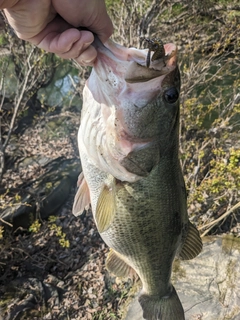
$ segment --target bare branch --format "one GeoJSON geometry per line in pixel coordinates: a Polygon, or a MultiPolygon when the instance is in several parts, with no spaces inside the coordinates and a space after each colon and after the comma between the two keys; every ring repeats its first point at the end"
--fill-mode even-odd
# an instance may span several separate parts
{"type": "Polygon", "coordinates": [[[29,55],[27,60],[28,68],[27,72],[25,75],[21,90],[16,102],[13,115],[11,121],[8,133],[3,145],[3,151],[5,151],[6,147],[7,146],[13,130],[18,111],[23,99],[24,93],[26,89],[27,84],[29,80],[29,77],[34,67],[34,65],[29,63],[31,57],[34,51],[34,49],[33,48],[29,55]]]}

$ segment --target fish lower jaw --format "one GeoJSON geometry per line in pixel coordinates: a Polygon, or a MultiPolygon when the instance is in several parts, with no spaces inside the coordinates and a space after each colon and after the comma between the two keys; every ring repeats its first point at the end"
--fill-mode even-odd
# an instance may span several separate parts
{"type": "Polygon", "coordinates": [[[135,182],[149,175],[149,168],[152,169],[154,165],[152,159],[150,160],[151,166],[149,163],[149,159],[147,159],[146,164],[143,160],[142,155],[145,154],[145,148],[148,156],[149,154],[148,149],[152,144],[152,142],[129,143],[129,141],[125,141],[123,146],[111,150],[111,153],[106,154],[105,159],[103,154],[102,156],[102,169],[104,166],[104,171],[112,174],[116,178],[121,181],[130,183],[135,182]]]}
{"type": "Polygon", "coordinates": [[[89,163],[103,172],[110,174],[115,178],[121,181],[126,182],[132,183],[138,181],[141,177],[135,174],[128,171],[121,165],[120,161],[126,157],[125,155],[115,149],[113,153],[113,147],[108,146],[108,144],[100,148],[96,146],[90,150],[84,143],[81,139],[79,146],[80,152],[80,158],[86,158],[88,163],[89,163]]]}
{"type": "Polygon", "coordinates": [[[124,168],[125,167],[120,164],[120,161],[121,155],[117,160],[116,157],[111,155],[109,153],[105,156],[104,154],[100,154],[97,161],[93,164],[101,170],[111,175],[120,181],[125,182],[133,183],[139,180],[141,177],[135,174],[130,172],[124,168]]]}
{"type": "Polygon", "coordinates": [[[134,137],[123,131],[116,137],[115,146],[115,150],[118,152],[115,152],[115,156],[117,160],[122,160],[126,157],[132,152],[136,152],[139,150],[146,149],[156,143],[155,139],[151,138],[140,138],[134,137]]]}
{"type": "MultiPolygon", "coordinates": [[[[132,142],[128,140],[122,140],[120,144],[121,145],[121,149],[124,151],[125,157],[129,155],[129,153],[134,152],[136,152],[143,149],[147,149],[149,147],[154,143],[153,141],[139,142],[132,142]]],[[[123,160],[123,158],[120,159],[123,160]]]]}

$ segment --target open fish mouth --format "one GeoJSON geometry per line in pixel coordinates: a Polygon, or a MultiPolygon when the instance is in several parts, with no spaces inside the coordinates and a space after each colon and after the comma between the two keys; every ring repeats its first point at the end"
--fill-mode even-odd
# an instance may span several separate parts
{"type": "Polygon", "coordinates": [[[124,72],[123,78],[126,82],[131,83],[146,82],[150,80],[169,73],[177,67],[177,46],[172,43],[168,43],[163,45],[165,55],[158,58],[148,60],[149,58],[149,50],[145,49],[127,48],[118,44],[114,43],[113,41],[109,40],[103,45],[98,38],[95,38],[94,45],[98,51],[98,54],[102,57],[98,60],[106,60],[103,62],[107,65],[108,64],[112,64],[112,61],[118,59],[118,65],[122,65],[122,72],[124,72]],[[107,59],[108,63],[106,63],[107,59]]]}
{"type": "Polygon", "coordinates": [[[149,67],[145,65],[140,64],[136,62],[135,61],[130,64],[128,69],[125,75],[125,81],[129,83],[133,83],[146,82],[163,75],[167,74],[173,70],[176,67],[177,63],[177,47],[173,44],[169,43],[169,44],[164,45],[165,51],[165,56],[153,61],[151,61],[149,67]]]}
{"type": "Polygon", "coordinates": [[[163,46],[165,55],[153,60],[149,59],[149,50],[145,49],[141,50],[133,48],[126,48],[119,45],[116,45],[109,41],[106,45],[113,53],[118,59],[122,60],[126,60],[130,62],[126,71],[124,78],[126,82],[131,83],[146,82],[150,80],[169,73],[176,68],[177,64],[177,49],[176,45],[172,43],[168,43],[163,46]]]}

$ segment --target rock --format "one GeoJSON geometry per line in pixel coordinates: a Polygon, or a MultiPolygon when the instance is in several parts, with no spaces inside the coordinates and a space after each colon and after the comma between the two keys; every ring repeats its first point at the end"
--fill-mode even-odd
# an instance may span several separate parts
{"type": "Polygon", "coordinates": [[[45,219],[56,212],[65,202],[69,196],[71,189],[76,183],[81,167],[80,163],[78,159],[67,159],[60,157],[42,166],[46,171],[42,176],[35,180],[30,182],[26,185],[19,186],[18,191],[21,190],[21,201],[3,210],[0,214],[0,219],[12,224],[14,230],[20,227],[24,228],[28,228],[33,221],[38,217],[40,212],[40,218],[45,219]],[[38,213],[36,209],[38,204],[38,213]]]}
{"type": "Polygon", "coordinates": [[[18,167],[20,170],[28,167],[28,166],[35,165],[39,165],[43,167],[43,166],[48,164],[51,160],[50,158],[40,155],[35,155],[37,156],[26,157],[21,161],[19,162],[18,167]]]}
{"type": "MultiPolygon", "coordinates": [[[[186,320],[196,320],[200,319],[209,320],[223,320],[228,319],[235,320],[240,319],[240,297],[239,293],[240,283],[240,239],[229,236],[223,237],[208,237],[204,239],[204,247],[202,253],[195,259],[188,261],[184,261],[176,260],[173,269],[172,281],[177,291],[184,308],[186,320]]],[[[135,294],[135,297],[127,309],[127,315],[122,318],[125,320],[144,320],[142,316],[142,310],[135,294]]]]}
{"type": "Polygon", "coordinates": [[[13,133],[21,135],[25,132],[26,128],[27,129],[33,125],[34,115],[35,117],[37,113],[38,112],[36,111],[41,109],[41,104],[39,100],[37,98],[37,92],[31,96],[26,103],[26,107],[24,111],[24,115],[17,121],[17,126],[13,133]]]}
{"type": "Polygon", "coordinates": [[[0,13],[0,31],[3,31],[5,28],[5,23],[3,15],[0,13]]]}
{"type": "Polygon", "coordinates": [[[6,320],[31,319],[40,319],[43,315],[43,311],[47,312],[47,308],[52,308],[60,305],[61,297],[64,291],[64,290],[59,287],[45,282],[37,278],[29,277],[22,277],[11,281],[8,285],[4,287],[4,293],[1,298],[0,315],[0,320],[2,316],[6,320]],[[40,310],[39,306],[42,306],[42,309],[40,310]],[[11,305],[11,308],[8,307],[11,305]]]}

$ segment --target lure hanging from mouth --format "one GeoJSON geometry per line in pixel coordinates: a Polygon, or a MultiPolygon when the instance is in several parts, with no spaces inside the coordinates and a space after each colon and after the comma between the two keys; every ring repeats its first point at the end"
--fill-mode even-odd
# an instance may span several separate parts
{"type": "Polygon", "coordinates": [[[165,51],[163,41],[158,38],[154,38],[152,39],[148,38],[144,38],[142,39],[148,43],[148,52],[146,60],[146,65],[148,69],[150,65],[150,61],[154,61],[156,60],[163,59],[165,56],[165,51]],[[151,53],[153,50],[153,54],[151,58],[151,53]]]}

